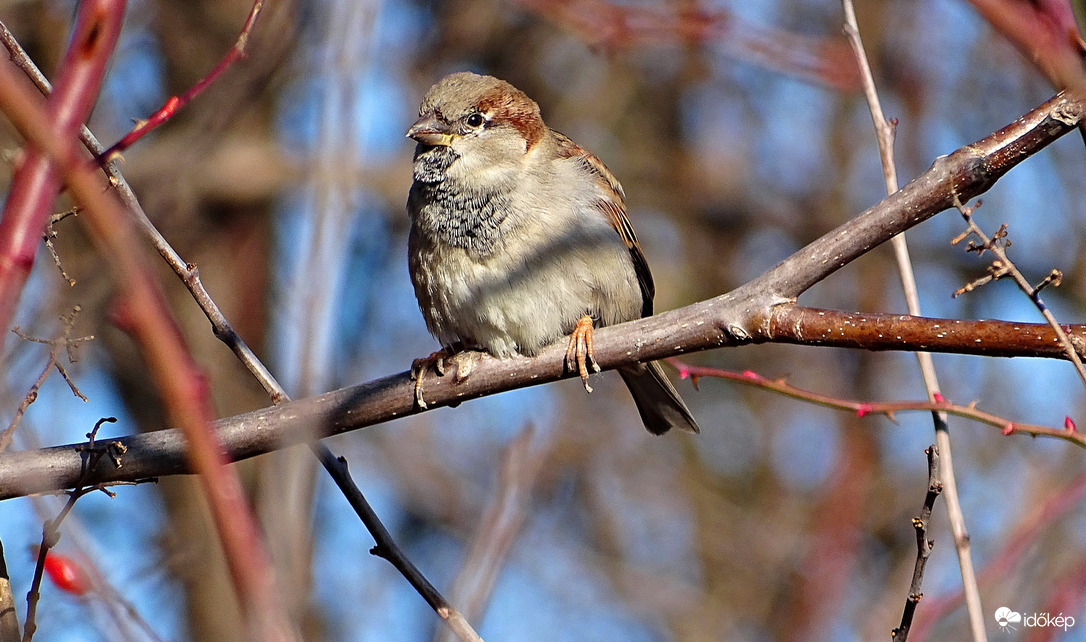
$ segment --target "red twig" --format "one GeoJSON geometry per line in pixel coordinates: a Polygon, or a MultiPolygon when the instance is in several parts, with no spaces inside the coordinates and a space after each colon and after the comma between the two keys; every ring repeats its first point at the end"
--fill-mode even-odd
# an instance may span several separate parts
{"type": "MultiPolygon", "coordinates": [[[[228,345],[268,392],[274,404],[291,401],[285,391],[230,325],[202,284],[197,266],[183,260],[147,218],[124,178],[108,164],[105,169],[110,181],[151,243],[182,280],[210,321],[215,335],[228,345]]],[[[397,547],[348,473],[345,461],[336,458],[325,445],[314,440],[309,446],[368,527],[374,524],[381,530],[371,529],[380,549],[389,553],[386,557],[396,566],[459,637],[468,640],[478,637],[460,613],[449,604],[397,547]]],[[[49,94],[51,87],[9,32],[0,25],[0,40],[9,51],[13,60],[44,94],[49,94]]],[[[91,133],[84,128],[83,142],[95,155],[105,155],[101,147],[91,133]]],[[[243,29],[238,48],[243,49],[259,8],[255,7],[243,29]]],[[[132,619],[140,620],[133,612],[132,619]]],[[[211,81],[205,78],[204,86],[211,81]]]]}
{"type": "Polygon", "coordinates": [[[136,250],[140,245],[138,236],[115,193],[105,189],[100,173],[83,161],[75,137],[61,138],[38,108],[40,98],[20,82],[20,72],[11,65],[0,65],[0,106],[23,135],[41,147],[52,160],[83,210],[83,219],[102,255],[109,258],[122,298],[121,317],[136,338],[173,422],[183,430],[188,444],[187,455],[194,471],[198,473],[229,563],[234,586],[245,609],[252,638],[274,640],[294,638],[285,618],[284,610],[278,606],[268,558],[254,518],[234,469],[227,467],[222,448],[213,430],[212,416],[204,380],[186,348],[144,258],[136,250]]]}
{"type": "Polygon", "coordinates": [[[1074,429],[1074,423],[1068,418],[1064,428],[1059,428],[1015,422],[994,414],[978,410],[974,404],[963,406],[946,401],[940,394],[935,393],[935,401],[913,401],[873,402],[849,400],[804,390],[788,384],[782,379],[771,379],[751,371],[737,372],[713,368],[691,366],[674,359],[667,359],[677,368],[682,378],[690,378],[696,387],[701,377],[721,378],[774,392],[829,408],[854,412],[860,417],[872,415],[882,415],[894,422],[898,412],[915,411],[942,412],[970,419],[999,428],[1003,436],[1018,433],[1034,436],[1047,436],[1067,441],[1086,448],[1086,436],[1074,429]]]}
{"type": "MultiPolygon", "coordinates": [[[[48,223],[52,207],[60,187],[60,180],[50,160],[31,140],[15,173],[0,223],[0,330],[10,326],[20,296],[33,265],[37,248],[48,223]]],[[[54,92],[45,102],[43,116],[54,136],[63,140],[75,138],[96,100],[107,63],[120,31],[125,5],[124,0],[88,0],[79,4],[73,37],[60,69],[54,92]]],[[[14,77],[8,81],[24,84],[25,79],[14,77]]],[[[0,348],[7,333],[0,332],[0,348]]],[[[1,63],[10,69],[11,63],[6,60],[1,63]]]]}
{"type": "Polygon", "coordinates": [[[263,7],[265,0],[255,0],[245,23],[233,47],[208,74],[182,95],[169,98],[158,110],[147,119],[139,121],[133,129],[98,157],[98,161],[103,164],[108,163],[148,133],[170,119],[182,108],[198,96],[238,60],[247,56],[246,49],[250,34],[263,7]]]}

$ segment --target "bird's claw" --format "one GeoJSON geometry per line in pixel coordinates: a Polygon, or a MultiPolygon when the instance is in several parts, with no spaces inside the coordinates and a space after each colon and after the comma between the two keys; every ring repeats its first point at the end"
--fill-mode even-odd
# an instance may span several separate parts
{"type": "Polygon", "coordinates": [[[440,350],[436,351],[425,357],[413,360],[410,372],[411,377],[414,381],[414,394],[415,402],[421,410],[429,408],[424,399],[423,392],[423,376],[426,369],[432,366],[439,376],[443,376],[445,371],[445,361],[450,355],[449,349],[443,348],[440,350]]]}
{"type": "Polygon", "coordinates": [[[565,356],[565,365],[568,370],[578,372],[586,391],[591,393],[593,388],[588,384],[589,368],[594,372],[600,372],[600,368],[594,357],[593,350],[593,321],[591,316],[585,315],[579,320],[571,333],[565,356]]]}
{"type": "Polygon", "coordinates": [[[482,353],[474,350],[465,350],[454,353],[450,348],[444,348],[430,354],[426,357],[414,360],[411,369],[411,376],[415,383],[414,390],[415,402],[421,410],[429,408],[423,397],[423,375],[426,369],[432,366],[439,376],[444,376],[450,364],[456,369],[453,378],[454,383],[459,384],[468,378],[482,353]]]}

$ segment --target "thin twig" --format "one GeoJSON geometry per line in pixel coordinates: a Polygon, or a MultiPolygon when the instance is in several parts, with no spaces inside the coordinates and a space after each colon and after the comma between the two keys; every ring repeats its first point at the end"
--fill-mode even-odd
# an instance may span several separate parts
{"type": "Polygon", "coordinates": [[[896,423],[897,414],[905,412],[926,412],[957,416],[995,427],[1005,436],[1017,434],[1055,438],[1086,448],[1086,434],[1080,433],[1068,416],[1063,427],[1057,428],[1014,421],[998,415],[979,410],[973,402],[965,406],[947,401],[939,392],[933,401],[863,401],[844,399],[814,392],[793,386],[782,379],[771,379],[750,371],[738,372],[714,368],[691,366],[673,359],[668,360],[678,368],[681,378],[690,378],[696,387],[701,378],[718,378],[777,393],[795,399],[832,409],[853,412],[859,417],[883,416],[896,423]]]}
{"type": "MultiPolygon", "coordinates": [[[[0,220],[0,348],[6,338],[5,330],[10,324],[35,259],[39,239],[46,229],[61,183],[55,163],[35,140],[28,140],[23,157],[14,173],[0,220]]],[[[41,107],[49,134],[65,141],[74,137],[89,114],[98,95],[108,60],[119,35],[124,11],[124,0],[90,0],[79,3],[72,39],[58,71],[57,89],[41,107]]],[[[10,63],[1,61],[10,73],[10,63]]],[[[19,88],[25,84],[19,79],[19,88]]]]}
{"type": "MultiPolygon", "coordinates": [[[[944,485],[946,493],[946,502],[961,573],[973,639],[978,642],[985,640],[984,619],[971,553],[970,541],[957,491],[947,414],[934,411],[933,416],[937,446],[943,457],[944,485]]],[[[891,195],[898,191],[899,187],[893,155],[894,125],[887,121],[883,114],[877,91],[859,32],[852,0],[842,0],[846,21],[845,32],[854,50],[859,65],[865,94],[876,132],[887,194],[891,195]]],[[[909,312],[913,316],[921,316],[918,292],[907,245],[904,234],[898,234],[891,241],[909,312]]],[[[917,360],[929,399],[935,399],[941,389],[930,353],[916,352],[917,360]]]]}
{"type": "Polygon", "coordinates": [[[71,338],[75,320],[81,308],[77,305],[70,313],[62,317],[63,333],[59,338],[47,340],[26,335],[17,327],[13,328],[13,332],[25,341],[51,345],[46,363],[38,377],[24,396],[8,426],[0,434],[0,452],[5,451],[10,445],[15,431],[31,404],[37,400],[39,390],[55,367],[75,395],[85,402],[89,401],[79,390],[59,361],[59,353],[63,347],[70,363],[74,361],[73,352],[75,345],[94,339],[93,335],[75,338],[71,338]]]}
{"type": "MultiPolygon", "coordinates": [[[[1069,519],[1069,515],[1081,506],[1081,502],[1086,495],[1086,474],[1080,474],[1067,483],[1051,491],[1043,501],[1030,503],[1027,514],[1016,524],[1013,532],[1006,536],[999,550],[993,551],[989,561],[978,575],[980,584],[987,587],[1003,584],[1017,565],[1021,565],[1031,551],[1036,549],[1043,531],[1063,519],[1069,519]]],[[[955,593],[932,597],[927,603],[923,618],[919,619],[913,630],[919,639],[928,639],[930,630],[940,621],[960,606],[964,599],[960,591],[955,593]]]]}
{"type": "MultiPolygon", "coordinates": [[[[189,290],[194,299],[211,322],[215,336],[225,343],[270,395],[274,404],[282,401],[283,389],[267,369],[233,329],[202,283],[197,265],[184,261],[165,239],[150,220],[127,181],[113,162],[102,167],[116,192],[131,214],[140,230],[189,290]]],[[[0,23],[0,42],[7,48],[12,60],[34,83],[43,94],[48,96],[52,90],[50,84],[34,63],[26,54],[12,34],[0,23]]],[[[97,156],[103,155],[105,149],[89,129],[83,127],[80,140],[91,153],[97,156]]]]}
{"type": "Polygon", "coordinates": [[[142,137],[171,118],[182,108],[198,96],[212,84],[231,66],[238,60],[246,56],[246,49],[251,32],[264,5],[264,0],[255,0],[244,25],[233,47],[208,74],[182,95],[169,98],[164,105],[145,120],[140,120],[133,129],[98,157],[99,162],[105,166],[142,137]]]}
{"type": "Polygon", "coordinates": [[[927,531],[936,498],[941,494],[943,489],[940,472],[940,457],[936,446],[932,445],[924,451],[927,456],[929,473],[927,490],[920,515],[912,520],[916,534],[917,557],[908,595],[899,626],[893,630],[891,636],[894,642],[905,642],[908,638],[916,608],[923,596],[921,586],[925,567],[934,546],[934,540],[927,539],[927,531]]]}
{"type": "MultiPolygon", "coordinates": [[[[1086,369],[1071,339],[1040,297],[1040,291],[1049,285],[1058,285],[1061,278],[1059,271],[1054,270],[1036,287],[1032,286],[1007,255],[1006,248],[1010,243],[1006,239],[1006,226],[1001,226],[999,231],[992,237],[988,237],[984,231],[977,225],[972,214],[980,204],[968,208],[955,198],[955,205],[967,224],[969,232],[981,240],[982,245],[970,247],[979,251],[990,251],[998,258],[993,262],[990,275],[992,280],[1009,276],[1032,302],[1055,332],[1065,354],[1074,366],[1084,385],[1086,385],[1086,369]]],[[[973,289],[976,285],[970,284],[955,294],[973,289]]]]}
{"type": "MultiPolygon", "coordinates": [[[[264,388],[275,405],[290,401],[290,397],[267,368],[233,328],[221,310],[204,287],[197,266],[182,259],[149,219],[127,181],[113,163],[106,163],[102,169],[106,172],[122,201],[133,215],[140,230],[182,281],[211,323],[214,335],[229,347],[236,356],[264,388]]],[[[383,533],[384,550],[394,551],[391,556],[406,559],[384,528],[361,492],[330,450],[321,442],[311,442],[309,447],[356,509],[367,511],[383,533]]],[[[187,102],[197,95],[243,52],[250,32],[263,2],[259,0],[254,6],[235,47],[211,74],[199,83],[199,91],[195,87],[185,94],[187,102]]],[[[0,39],[20,68],[33,79],[44,94],[48,95],[50,88],[48,82],[6,29],[0,29],[0,39]]],[[[438,603],[442,605],[438,613],[462,639],[472,640],[478,637],[466,622],[426,580],[422,578],[438,598],[435,602],[424,594],[424,598],[431,604],[438,603]]],[[[84,127],[83,143],[93,153],[100,157],[109,157],[92,133],[84,127]]],[[[365,524],[378,542],[379,533],[365,524]]],[[[416,581],[407,577],[414,587],[416,581]]]]}
{"type": "Polygon", "coordinates": [[[463,617],[426,578],[396,544],[350,476],[346,459],[342,457],[334,457],[330,451],[318,442],[311,442],[311,447],[366,527],[374,537],[376,544],[370,552],[392,564],[445,622],[461,641],[468,642],[478,642],[482,640],[463,617]]]}
{"type": "Polygon", "coordinates": [[[63,267],[62,262],[53,242],[53,240],[57,237],[57,233],[54,227],[56,223],[68,217],[77,213],[77,208],[72,208],[64,212],[52,215],[43,236],[46,248],[49,252],[51,257],[61,276],[68,284],[71,287],[75,287],[76,281],[69,276],[63,267]]]}
{"type": "MultiPolygon", "coordinates": [[[[54,519],[46,521],[43,525],[41,542],[38,548],[37,560],[30,590],[27,595],[27,612],[23,635],[23,642],[30,642],[36,630],[36,611],[40,595],[40,587],[43,578],[46,558],[50,549],[56,545],[60,537],[60,525],[71,511],[78,500],[87,494],[101,490],[111,497],[115,496],[104,488],[103,484],[84,485],[80,483],[72,490],[67,492],[68,500],[54,519]]],[[[115,417],[107,417],[99,420],[87,435],[88,441],[79,450],[86,457],[85,476],[97,467],[98,462],[108,454],[114,459],[115,466],[121,467],[117,458],[114,442],[103,447],[95,445],[95,439],[101,424],[117,422],[115,417]]]]}

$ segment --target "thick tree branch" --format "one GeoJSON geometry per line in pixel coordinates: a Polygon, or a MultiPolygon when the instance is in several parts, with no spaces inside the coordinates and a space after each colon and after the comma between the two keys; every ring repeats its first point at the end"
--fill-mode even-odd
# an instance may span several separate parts
{"type": "MultiPolygon", "coordinates": [[[[604,369],[711,348],[774,341],[885,349],[946,351],[985,355],[1058,356],[1044,340],[1048,325],[992,321],[983,323],[983,336],[968,336],[948,330],[954,325],[974,323],[893,315],[853,315],[870,321],[860,324],[841,315],[789,306],[807,288],[882,242],[952,206],[955,198],[969,199],[983,192],[1012,167],[1077,126],[1084,106],[1061,95],[1052,99],[991,136],[937,160],[933,167],[900,191],[794,254],[764,275],[730,293],[663,314],[596,331],[595,358],[604,369]],[[870,330],[870,323],[911,330],[917,341],[889,340],[870,330]]],[[[420,412],[414,404],[413,383],[406,372],[364,384],[218,421],[217,427],[222,446],[231,460],[244,459],[311,438],[341,433],[420,412]]],[[[484,357],[475,365],[471,378],[459,383],[427,373],[424,396],[431,408],[455,404],[489,394],[563,379],[564,346],[554,345],[535,358],[516,357],[504,360],[484,357]]],[[[0,454],[0,499],[73,486],[81,480],[81,458],[71,445],[34,451],[0,454]]],[[[135,479],[188,472],[182,436],[172,429],[121,439],[129,449],[120,470],[95,470],[85,483],[135,479]]],[[[1086,337],[1086,327],[1070,326],[1072,336],[1086,337]]]]}
{"type": "Polygon", "coordinates": [[[753,301],[775,304],[793,300],[812,286],[877,245],[947,209],[954,207],[956,202],[965,203],[988,190],[994,183],[1016,165],[1076,127],[1083,116],[1084,104],[1059,94],[1000,130],[972,144],[960,148],[949,155],[937,158],[930,169],[879,203],[803,248],[765,274],[726,296],[751,296],[753,301]]]}
{"type": "MultiPolygon", "coordinates": [[[[313,439],[347,432],[422,412],[414,403],[414,383],[408,371],[362,384],[220,420],[216,425],[219,439],[230,460],[241,460],[313,439]]],[[[1002,356],[1064,356],[1052,338],[1043,349],[1031,345],[1032,339],[1020,341],[1015,337],[1042,337],[1053,332],[1047,324],[1027,324],[999,321],[965,322],[943,319],[922,319],[899,315],[865,315],[797,308],[796,317],[827,315],[841,320],[844,336],[826,339],[816,328],[807,339],[801,332],[774,338],[792,343],[914,351],[923,349],[1002,356]],[[914,332],[932,343],[927,349],[913,343],[886,341],[855,322],[863,318],[879,327],[926,327],[926,333],[914,332]],[[979,350],[966,350],[975,337],[947,330],[958,323],[971,327],[983,326],[992,334],[1010,337],[998,351],[981,342],[979,350]],[[939,334],[958,338],[957,344],[938,343],[939,334]],[[848,338],[849,332],[855,333],[855,341],[848,338]]],[[[182,434],[171,429],[116,439],[128,449],[119,468],[100,466],[83,479],[83,463],[75,444],[30,451],[0,453],[0,500],[46,491],[73,487],[82,479],[88,484],[190,473],[182,434]]],[[[570,376],[563,372],[565,346],[554,345],[535,358],[518,357],[502,360],[484,355],[474,367],[470,378],[457,384],[452,376],[426,376],[425,394],[430,409],[454,405],[489,394],[546,383],[570,376]]],[[[609,369],[646,359],[656,359],[718,346],[713,330],[684,345],[660,342],[644,343],[642,330],[657,318],[652,317],[632,323],[597,329],[595,355],[602,368],[609,369]]],[[[689,320],[704,302],[668,313],[689,320]]],[[[1067,326],[1073,336],[1086,338],[1086,325],[1067,326]]],[[[682,326],[698,326],[698,322],[682,321],[682,326]]]]}
{"type": "MultiPolygon", "coordinates": [[[[991,320],[968,320],[913,317],[908,315],[853,313],[783,304],[773,309],[768,332],[768,341],[831,347],[856,348],[875,351],[893,350],[898,351],[910,350],[994,357],[1033,357],[1066,358],[1063,345],[1051,326],[1043,323],[1020,323],[991,320]]],[[[1080,355],[1086,351],[1086,325],[1063,325],[1080,355]]]]}

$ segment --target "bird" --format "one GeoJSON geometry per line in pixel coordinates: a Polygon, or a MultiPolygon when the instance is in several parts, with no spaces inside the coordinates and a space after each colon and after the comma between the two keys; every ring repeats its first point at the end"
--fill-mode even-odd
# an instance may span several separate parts
{"type": "MultiPolygon", "coordinates": [[[[537,103],[508,82],[489,76],[461,71],[445,77],[431,87],[422,100],[418,117],[405,134],[417,143],[413,158],[413,179],[407,206],[410,222],[408,264],[416,297],[427,327],[443,348],[413,363],[417,402],[423,408],[422,375],[431,364],[441,375],[448,360],[456,362],[458,380],[467,377],[481,350],[501,359],[517,354],[529,357],[567,337],[566,368],[579,374],[589,393],[589,370],[600,371],[592,352],[592,330],[652,315],[655,288],[650,270],[627,215],[623,187],[600,159],[544,123],[537,103]]],[[[659,435],[675,428],[697,434],[701,429],[658,362],[645,362],[618,368],[648,432],[659,435]]]]}

